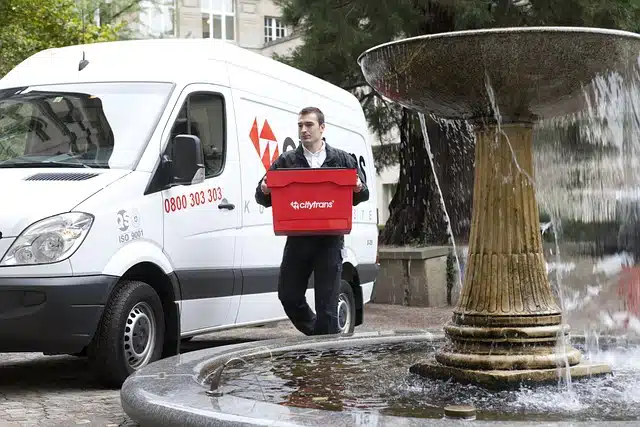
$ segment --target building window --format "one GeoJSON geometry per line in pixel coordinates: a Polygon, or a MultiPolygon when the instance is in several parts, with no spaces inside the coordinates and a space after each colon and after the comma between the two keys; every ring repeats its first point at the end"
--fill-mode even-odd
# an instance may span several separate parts
{"type": "Polygon", "coordinates": [[[235,13],[234,0],[202,0],[202,38],[209,38],[229,40],[235,40],[235,13]]]}
{"type": "Polygon", "coordinates": [[[226,144],[226,127],[224,99],[221,95],[212,93],[192,93],[188,97],[177,118],[171,132],[171,142],[177,135],[184,134],[196,136],[200,139],[204,153],[205,173],[206,179],[220,174],[224,167],[226,144]]]}
{"type": "Polygon", "coordinates": [[[175,14],[176,6],[176,0],[157,0],[153,1],[143,1],[140,3],[139,26],[139,31],[142,35],[152,37],[172,37],[176,36],[175,14]]]}
{"type": "Polygon", "coordinates": [[[265,43],[266,43],[283,38],[287,36],[287,30],[280,18],[269,17],[265,17],[264,22],[264,27],[265,43]]]}

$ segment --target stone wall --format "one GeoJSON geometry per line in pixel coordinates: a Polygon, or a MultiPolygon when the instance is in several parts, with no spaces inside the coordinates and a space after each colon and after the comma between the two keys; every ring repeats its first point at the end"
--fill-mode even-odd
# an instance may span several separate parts
{"type": "Polygon", "coordinates": [[[451,289],[457,277],[447,277],[447,261],[448,255],[453,253],[450,247],[435,246],[425,247],[387,247],[381,246],[378,251],[378,256],[380,267],[372,302],[384,304],[425,307],[438,307],[451,306],[457,302],[451,289]]]}

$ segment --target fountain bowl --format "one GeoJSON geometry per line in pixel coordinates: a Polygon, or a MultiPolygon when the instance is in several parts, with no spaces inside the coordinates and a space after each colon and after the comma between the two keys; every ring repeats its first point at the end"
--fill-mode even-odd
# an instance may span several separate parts
{"type": "MultiPolygon", "coordinates": [[[[467,405],[478,408],[474,425],[558,426],[577,421],[592,425],[633,425],[640,412],[632,400],[620,402],[620,393],[629,393],[640,381],[640,376],[621,372],[622,377],[584,378],[572,385],[588,395],[580,397],[586,407],[572,407],[573,403],[557,403],[565,398],[561,386],[551,384],[539,394],[540,387],[513,391],[493,392],[445,381],[426,380],[409,372],[411,361],[426,358],[446,341],[442,329],[367,332],[341,336],[298,337],[245,343],[194,351],[155,362],[132,374],[121,387],[121,403],[126,414],[142,426],[321,426],[443,426],[469,425],[469,420],[445,418],[445,408],[467,405]],[[390,397],[385,386],[399,379],[400,389],[412,389],[411,396],[390,397]],[[379,405],[385,399],[394,401],[395,412],[379,405]],[[517,393],[517,399],[508,404],[504,401],[517,393]],[[284,390],[288,398],[283,399],[277,392],[284,390]],[[429,390],[420,389],[421,384],[428,384],[429,390]],[[489,399],[492,408],[483,407],[489,399]],[[334,406],[342,400],[344,406],[334,406]]],[[[640,348],[637,342],[629,343],[601,337],[599,345],[611,348],[640,348]]],[[[582,337],[572,337],[574,343],[585,342],[582,337]]],[[[634,352],[623,357],[634,358],[634,352]]]]}
{"type": "Polygon", "coordinates": [[[566,115],[582,110],[585,106],[585,91],[591,90],[597,77],[604,78],[612,73],[620,73],[638,66],[638,55],[640,51],[640,35],[624,31],[584,27],[516,27],[459,31],[408,38],[379,45],[364,52],[358,59],[366,80],[376,91],[388,99],[410,109],[444,119],[493,120],[495,116],[487,88],[493,88],[502,122],[531,122],[547,118],[566,115]]]}

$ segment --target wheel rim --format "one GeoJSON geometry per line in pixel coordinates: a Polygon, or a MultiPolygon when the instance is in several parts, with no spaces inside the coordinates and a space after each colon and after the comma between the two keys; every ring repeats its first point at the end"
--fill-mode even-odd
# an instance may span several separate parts
{"type": "Polygon", "coordinates": [[[351,325],[351,308],[346,294],[341,293],[338,298],[338,305],[337,309],[338,315],[338,322],[339,328],[341,333],[348,333],[350,329],[351,325]]]}
{"type": "Polygon", "coordinates": [[[123,339],[123,347],[125,358],[129,366],[135,370],[147,364],[154,353],[156,337],[156,321],[152,308],[145,302],[138,302],[131,310],[127,318],[123,339]]]}

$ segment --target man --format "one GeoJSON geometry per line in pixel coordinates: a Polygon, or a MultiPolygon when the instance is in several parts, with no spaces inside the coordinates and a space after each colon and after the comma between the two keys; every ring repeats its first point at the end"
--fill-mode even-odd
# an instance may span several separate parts
{"type": "MultiPolygon", "coordinates": [[[[296,328],[306,335],[339,334],[337,315],[337,297],[341,280],[344,240],[343,236],[288,236],[285,246],[280,271],[278,287],[278,296],[288,317],[296,328]],[[315,316],[306,301],[305,294],[312,271],[314,274],[315,316]]],[[[369,192],[356,161],[349,153],[329,145],[323,136],[325,128],[324,114],[316,107],[307,107],[300,111],[298,121],[298,128],[300,143],[296,150],[290,150],[284,153],[271,165],[270,169],[299,168],[342,167],[358,169],[358,177],[353,199],[353,206],[369,199],[369,192]]],[[[271,207],[270,189],[266,185],[266,174],[257,185],[255,196],[256,202],[265,207],[271,207]]]]}

